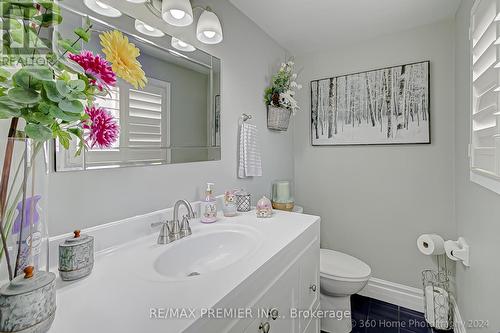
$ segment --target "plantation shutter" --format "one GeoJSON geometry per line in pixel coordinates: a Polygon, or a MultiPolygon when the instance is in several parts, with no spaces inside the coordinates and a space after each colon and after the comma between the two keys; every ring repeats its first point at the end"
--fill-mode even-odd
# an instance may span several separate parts
{"type": "Polygon", "coordinates": [[[500,14],[500,0],[477,0],[471,11],[471,17],[470,36],[472,56],[472,111],[470,156],[472,172],[496,178],[500,177],[500,112],[499,108],[500,102],[500,14]]]}
{"type": "Polygon", "coordinates": [[[150,85],[144,90],[129,89],[129,95],[128,120],[126,123],[127,130],[126,139],[126,146],[133,147],[150,146],[162,146],[162,114],[165,103],[166,95],[166,89],[150,85]]]}
{"type": "Polygon", "coordinates": [[[99,98],[95,101],[98,105],[105,108],[112,113],[119,123],[120,127],[120,138],[110,149],[91,149],[86,156],[86,164],[91,167],[129,164],[139,164],[143,162],[153,162],[164,163],[169,161],[170,157],[169,144],[169,115],[170,87],[169,83],[150,78],[148,78],[148,85],[142,89],[135,89],[124,83],[120,83],[115,87],[110,89],[110,94],[99,98]]]}

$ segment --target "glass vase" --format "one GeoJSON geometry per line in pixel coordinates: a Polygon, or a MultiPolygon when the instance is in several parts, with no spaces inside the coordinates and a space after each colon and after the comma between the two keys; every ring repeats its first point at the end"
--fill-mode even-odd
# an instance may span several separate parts
{"type": "Polygon", "coordinates": [[[1,141],[0,149],[0,164],[2,168],[0,172],[0,233],[2,237],[0,244],[0,286],[17,276],[23,274],[23,270],[28,266],[34,266],[35,271],[48,271],[49,266],[48,225],[47,227],[48,159],[47,143],[21,138],[9,138],[1,141]]]}

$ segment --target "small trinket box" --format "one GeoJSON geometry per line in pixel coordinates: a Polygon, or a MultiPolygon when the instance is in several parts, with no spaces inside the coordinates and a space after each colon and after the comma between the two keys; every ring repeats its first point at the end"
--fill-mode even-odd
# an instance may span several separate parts
{"type": "Polygon", "coordinates": [[[272,217],[273,213],[272,203],[271,202],[268,198],[264,196],[258,202],[256,208],[256,213],[258,218],[268,218],[272,217]]]}
{"type": "Polygon", "coordinates": [[[70,281],[79,279],[89,275],[93,269],[94,261],[94,237],[86,235],[81,235],[79,230],[74,231],[74,237],[67,239],[64,243],[59,245],[59,273],[62,280],[66,281],[70,281]]]}
{"type": "Polygon", "coordinates": [[[246,192],[246,191],[242,189],[236,193],[236,201],[237,211],[240,212],[249,212],[251,209],[251,195],[246,192]]]}
{"type": "Polygon", "coordinates": [[[42,271],[34,271],[34,266],[29,266],[24,269],[24,275],[19,275],[0,289],[0,307],[1,311],[0,320],[0,332],[32,333],[36,332],[43,333],[48,331],[54,319],[56,310],[56,293],[55,286],[56,277],[54,273],[42,271]]]}

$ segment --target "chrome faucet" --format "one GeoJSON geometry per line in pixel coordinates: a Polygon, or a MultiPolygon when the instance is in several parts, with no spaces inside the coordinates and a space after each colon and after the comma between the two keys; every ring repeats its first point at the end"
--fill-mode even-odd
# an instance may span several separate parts
{"type": "Polygon", "coordinates": [[[157,242],[159,244],[168,244],[180,239],[188,236],[192,234],[192,232],[189,223],[190,219],[192,219],[196,217],[192,207],[188,201],[184,200],[179,200],[174,204],[173,221],[163,221],[154,223],[150,226],[156,227],[161,225],[161,230],[157,242]],[[179,222],[179,209],[181,205],[185,206],[189,214],[183,216],[182,221],[183,222],[179,222]]]}

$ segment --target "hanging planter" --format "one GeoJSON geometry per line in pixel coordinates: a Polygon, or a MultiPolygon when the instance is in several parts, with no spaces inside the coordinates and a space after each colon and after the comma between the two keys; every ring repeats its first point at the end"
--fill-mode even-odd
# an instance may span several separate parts
{"type": "Polygon", "coordinates": [[[294,63],[291,61],[282,64],[279,71],[272,77],[272,84],[265,92],[265,102],[267,106],[267,126],[270,130],[281,131],[287,131],[289,124],[291,115],[300,109],[295,99],[295,91],[301,89],[301,85],[296,82],[297,75],[294,71],[294,63]]]}
{"type": "Polygon", "coordinates": [[[291,117],[292,111],[286,108],[280,107],[276,107],[268,104],[267,126],[269,129],[277,131],[287,131],[291,117]]]}

